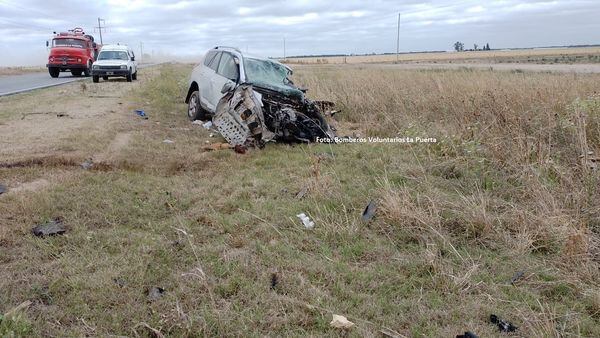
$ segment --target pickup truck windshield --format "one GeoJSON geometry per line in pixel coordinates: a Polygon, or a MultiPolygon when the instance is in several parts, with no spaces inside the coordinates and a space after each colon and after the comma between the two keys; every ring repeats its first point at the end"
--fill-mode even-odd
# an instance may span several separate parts
{"type": "Polygon", "coordinates": [[[55,47],[68,47],[85,48],[86,46],[86,42],[82,40],[69,38],[60,38],[58,39],[53,39],[53,43],[52,46],[55,47]]]}
{"type": "Polygon", "coordinates": [[[123,60],[127,61],[129,59],[127,53],[123,51],[101,51],[98,56],[97,60],[123,60]]]}

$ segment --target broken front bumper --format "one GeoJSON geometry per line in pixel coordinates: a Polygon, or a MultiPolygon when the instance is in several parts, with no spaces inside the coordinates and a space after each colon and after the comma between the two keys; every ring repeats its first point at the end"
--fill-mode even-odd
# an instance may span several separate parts
{"type": "Polygon", "coordinates": [[[254,146],[261,147],[268,141],[279,141],[291,143],[303,143],[314,142],[319,139],[328,139],[332,140],[335,135],[324,118],[315,102],[302,97],[290,97],[277,91],[248,84],[241,84],[234,91],[227,93],[219,102],[213,120],[215,127],[228,142],[234,146],[254,146]]]}

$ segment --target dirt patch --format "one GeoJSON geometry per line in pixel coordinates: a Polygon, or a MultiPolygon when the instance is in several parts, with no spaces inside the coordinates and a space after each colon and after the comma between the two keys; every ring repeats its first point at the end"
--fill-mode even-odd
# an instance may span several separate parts
{"type": "Polygon", "coordinates": [[[94,160],[102,162],[108,162],[115,159],[118,155],[130,142],[132,138],[132,134],[128,132],[123,133],[118,133],[112,141],[104,152],[96,156],[94,156],[94,160]]]}
{"type": "Polygon", "coordinates": [[[30,182],[22,183],[13,188],[8,192],[10,193],[31,192],[33,192],[38,191],[50,185],[50,182],[47,180],[42,178],[30,182]]]}

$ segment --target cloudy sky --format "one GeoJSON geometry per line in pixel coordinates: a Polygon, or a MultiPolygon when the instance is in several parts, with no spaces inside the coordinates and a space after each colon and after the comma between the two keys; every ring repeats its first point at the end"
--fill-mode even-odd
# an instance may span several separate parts
{"type": "Polygon", "coordinates": [[[265,56],[282,56],[285,36],[288,55],[349,53],[396,52],[397,12],[401,13],[400,51],[450,50],[454,41],[463,41],[467,48],[489,42],[492,48],[587,44],[600,44],[600,0],[556,0],[552,1],[496,0],[492,1],[406,0],[347,0],[343,1],[315,0],[228,0],[224,1],[96,0],[89,1],[71,0],[0,0],[0,66],[27,65],[44,65],[47,57],[45,41],[51,38],[52,31],[59,31],[78,26],[98,37],[93,28],[99,16],[105,20],[104,42],[128,43],[138,52],[142,41],[144,53],[193,59],[214,45],[237,46],[254,54],[265,56]]]}

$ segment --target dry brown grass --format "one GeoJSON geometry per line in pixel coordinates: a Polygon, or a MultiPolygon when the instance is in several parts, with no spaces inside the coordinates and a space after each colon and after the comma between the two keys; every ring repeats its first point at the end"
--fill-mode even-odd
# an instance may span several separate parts
{"type": "MultiPolygon", "coordinates": [[[[294,81],[310,88],[310,97],[335,101],[343,111],[337,114],[340,133],[379,136],[421,136],[438,138],[437,144],[353,144],[288,146],[275,143],[240,156],[229,150],[202,152],[205,141],[215,142],[202,127],[189,125],[181,102],[189,67],[166,66],[123,100],[121,115],[92,136],[76,128],[54,144],[59,154],[31,160],[38,144],[23,158],[12,155],[0,169],[0,180],[9,184],[47,179],[43,188],[0,195],[0,294],[0,313],[5,313],[28,299],[33,303],[15,319],[0,321],[0,334],[67,336],[148,335],[193,336],[378,336],[382,330],[408,336],[451,336],[469,330],[486,337],[500,334],[487,320],[492,312],[519,326],[517,336],[599,336],[598,253],[598,171],[584,168],[599,151],[599,107],[595,92],[600,76],[470,71],[405,71],[366,65],[357,66],[299,66],[294,81]],[[65,236],[41,239],[31,236],[30,226],[60,215],[70,228],[65,236]],[[328,327],[332,314],[343,314],[357,325],[347,333],[328,327]],[[379,204],[374,221],[361,223],[360,213],[371,199],[379,204]],[[99,170],[83,170],[75,165],[90,156],[103,161],[99,170]],[[294,216],[303,211],[316,222],[314,230],[306,230],[294,216]],[[166,289],[162,298],[149,302],[146,291],[156,285],[166,289]],[[151,119],[142,121],[130,110],[144,107],[151,119]],[[513,286],[510,281],[518,270],[525,273],[513,286]],[[297,192],[307,188],[303,199],[296,198],[297,192]],[[593,154],[579,157],[586,148],[593,154]]],[[[18,111],[7,111],[0,123],[19,119],[18,111]]],[[[59,104],[48,94],[48,105],[59,104]]]]}
{"type": "Polygon", "coordinates": [[[0,76],[13,75],[19,75],[28,73],[39,72],[43,72],[47,69],[41,66],[32,66],[30,67],[0,67],[0,76]]]}
{"type": "Polygon", "coordinates": [[[338,64],[377,63],[408,62],[488,62],[513,62],[558,63],[579,63],[583,62],[594,63],[600,62],[600,47],[583,47],[581,48],[537,49],[515,50],[473,51],[459,52],[461,53],[451,52],[417,53],[394,55],[378,55],[322,57],[288,58],[284,61],[288,63],[299,64],[338,64]]]}

